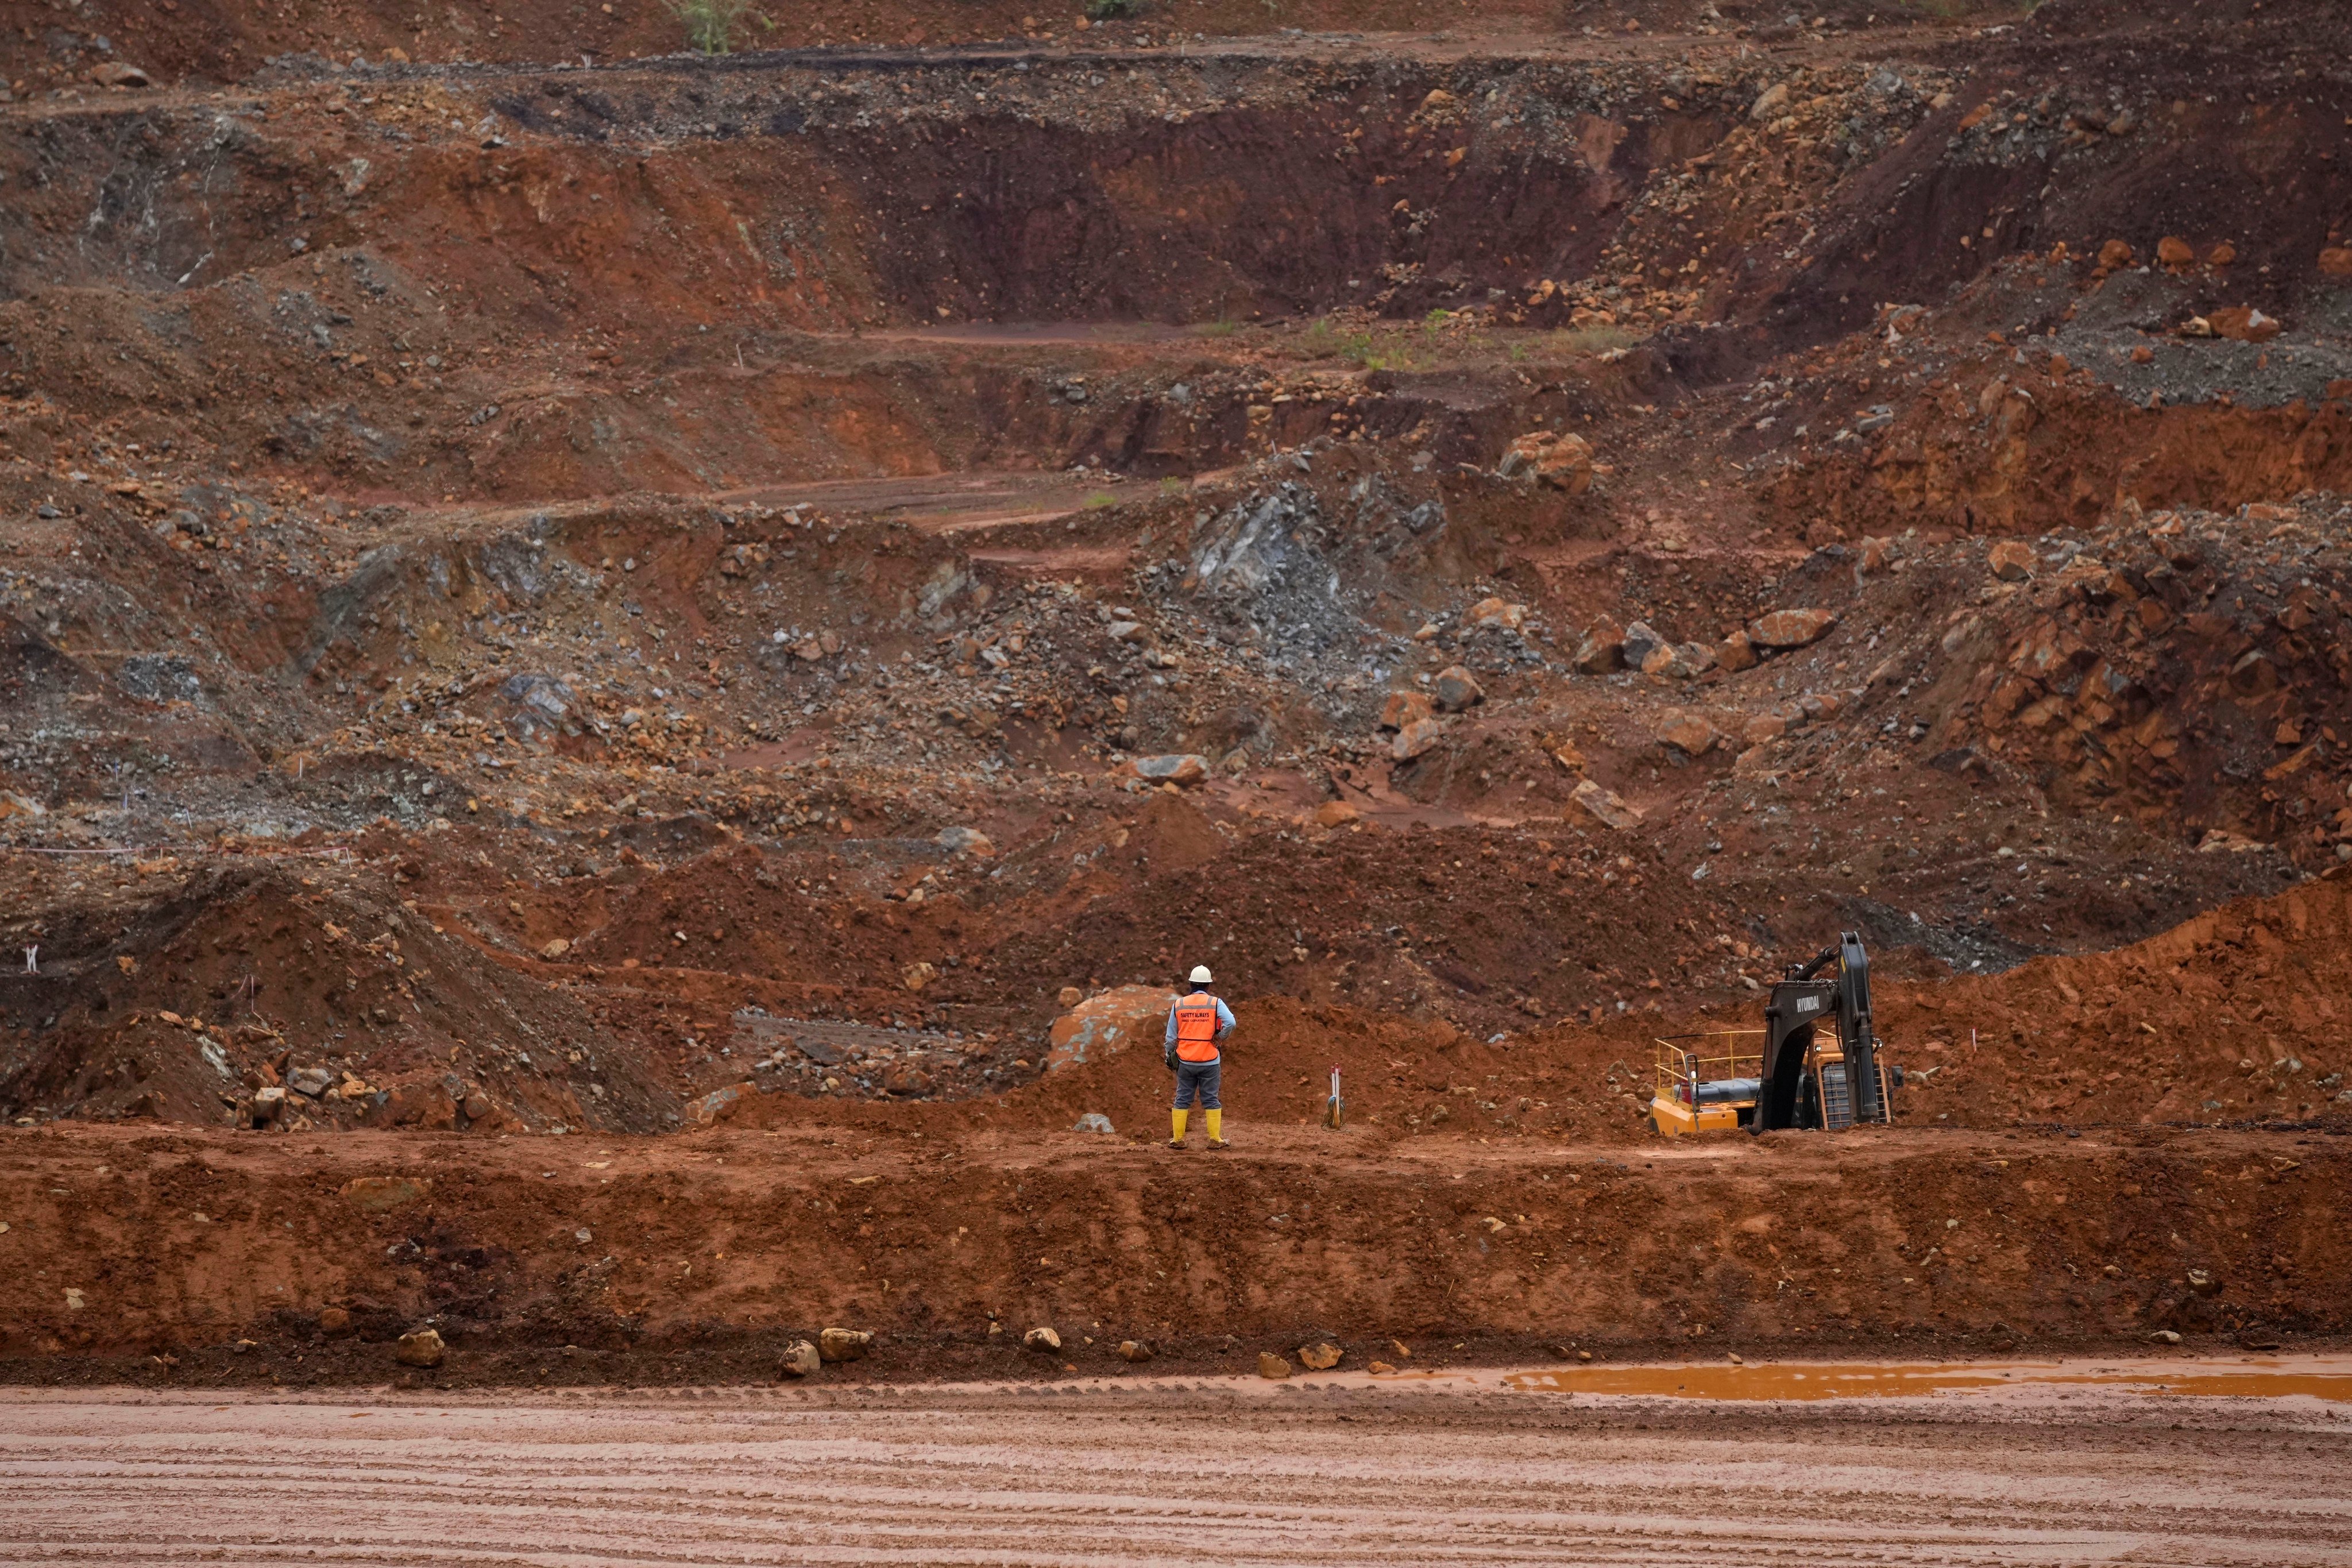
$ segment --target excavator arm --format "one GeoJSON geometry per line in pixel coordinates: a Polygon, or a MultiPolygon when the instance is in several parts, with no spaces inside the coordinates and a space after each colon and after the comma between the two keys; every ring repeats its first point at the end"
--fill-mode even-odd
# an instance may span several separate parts
{"type": "Polygon", "coordinates": [[[1852,1098],[1852,1120],[1856,1122],[1885,1122],[1891,1119],[1879,1086],[1868,976],[1868,959],[1859,934],[1850,931],[1805,963],[1790,965],[1772,989],[1766,1009],[1767,1028],[1759,1097],[1751,1126],[1754,1131],[1821,1124],[1822,1108],[1809,1102],[1806,1065],[1820,1025],[1833,1025],[1843,1054],[1843,1078],[1852,1098]]]}
{"type": "Polygon", "coordinates": [[[1844,1049],[1848,1082],[1852,1086],[1854,1121],[1858,1123],[1886,1122],[1892,1118],[1883,1101],[1875,1056],[1876,1043],[1872,1019],[1868,960],[1859,933],[1848,931],[1841,934],[1838,952],[1839,1025],[1844,1049]]]}

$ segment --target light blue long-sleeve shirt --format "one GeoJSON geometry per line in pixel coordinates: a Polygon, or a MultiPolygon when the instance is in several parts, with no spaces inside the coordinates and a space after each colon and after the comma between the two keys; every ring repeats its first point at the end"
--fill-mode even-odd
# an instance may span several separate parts
{"type": "MultiPolygon", "coordinates": [[[[1215,999],[1217,1025],[1214,1039],[1220,1044],[1231,1033],[1235,1024],[1234,1016],[1222,999],[1215,999]]],[[[1178,1026],[1176,1011],[1172,1005],[1167,1017],[1163,1047],[1174,1047],[1178,1037],[1178,1026]]]]}

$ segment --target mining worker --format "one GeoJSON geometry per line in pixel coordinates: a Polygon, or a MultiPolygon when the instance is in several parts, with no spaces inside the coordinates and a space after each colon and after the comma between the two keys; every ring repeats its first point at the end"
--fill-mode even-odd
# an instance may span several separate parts
{"type": "Polygon", "coordinates": [[[1208,991],[1213,976],[1207,965],[1196,965],[1189,974],[1190,991],[1174,1004],[1168,1016],[1164,1039],[1164,1060],[1175,1076],[1171,1148],[1183,1148],[1191,1104],[1196,1097],[1204,1111],[1209,1148],[1219,1151],[1229,1147],[1222,1136],[1219,1089],[1222,1061],[1220,1047],[1234,1027],[1234,1016],[1225,1004],[1208,991]]]}

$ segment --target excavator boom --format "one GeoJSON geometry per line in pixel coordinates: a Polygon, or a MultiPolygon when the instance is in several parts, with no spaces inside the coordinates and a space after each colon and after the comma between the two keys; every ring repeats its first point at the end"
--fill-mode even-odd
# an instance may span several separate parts
{"type": "Polygon", "coordinates": [[[1783,1128],[1886,1122],[1891,1117],[1882,1091],[1872,1019],[1867,956],[1859,933],[1849,931],[1805,964],[1793,964],[1772,988],[1766,1010],[1767,1027],[1759,1094],[1750,1130],[1758,1132],[1783,1128]],[[1818,1077],[1808,1079],[1818,1031],[1825,1024],[1834,1028],[1840,1059],[1818,1068],[1818,1077]]]}

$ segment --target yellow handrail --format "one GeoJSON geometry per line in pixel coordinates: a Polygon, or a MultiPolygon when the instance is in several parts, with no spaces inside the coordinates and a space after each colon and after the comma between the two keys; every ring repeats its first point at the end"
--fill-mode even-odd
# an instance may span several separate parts
{"type": "Polygon", "coordinates": [[[1696,1085],[1701,1082],[1761,1075],[1761,1049],[1740,1051],[1733,1042],[1743,1039],[1761,1039],[1767,1033],[1762,1029],[1733,1029],[1654,1038],[1656,1093],[1660,1098],[1689,1103],[1696,1102],[1696,1085]]]}

